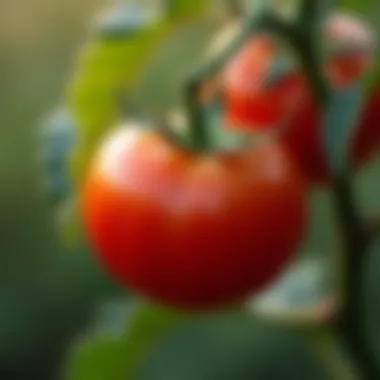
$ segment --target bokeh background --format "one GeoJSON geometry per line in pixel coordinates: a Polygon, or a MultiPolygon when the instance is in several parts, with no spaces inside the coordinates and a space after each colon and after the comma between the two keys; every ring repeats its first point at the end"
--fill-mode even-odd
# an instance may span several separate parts
{"type": "MultiPolygon", "coordinates": [[[[97,11],[106,4],[104,0],[0,0],[0,380],[31,379],[47,380],[56,379],[67,351],[74,340],[92,318],[94,311],[103,300],[120,295],[120,291],[98,268],[85,247],[72,250],[65,249],[59,240],[55,225],[53,205],[44,195],[41,183],[36,134],[41,118],[60,102],[72,70],[79,47],[85,42],[88,32],[87,25],[97,11]]],[[[186,326],[162,341],[146,360],[139,375],[143,379],[150,380],[297,379],[324,379],[325,375],[320,368],[318,362],[305,348],[305,343],[296,335],[250,323],[246,324],[229,316],[214,319],[206,318],[196,326],[186,326]]],[[[311,205],[312,222],[305,249],[309,254],[327,255],[334,248],[333,223],[329,210],[329,194],[317,191],[311,205]]],[[[363,293],[363,305],[368,313],[368,335],[380,353],[380,250],[375,247],[369,260],[367,281],[363,293]]],[[[380,164],[375,160],[360,172],[357,182],[363,208],[369,210],[380,203],[380,164]]]]}

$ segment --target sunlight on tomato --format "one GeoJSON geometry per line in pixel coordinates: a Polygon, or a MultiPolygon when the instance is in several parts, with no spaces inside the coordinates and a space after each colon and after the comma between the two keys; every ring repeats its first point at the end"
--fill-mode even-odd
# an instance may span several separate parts
{"type": "Polygon", "coordinates": [[[306,228],[306,191],[299,172],[286,152],[276,142],[263,142],[254,148],[237,152],[200,155],[181,149],[154,132],[132,125],[115,130],[101,145],[90,169],[83,190],[82,207],[86,229],[97,257],[104,267],[123,285],[152,300],[171,306],[188,309],[210,309],[226,306],[259,291],[271,281],[294,255],[306,228]]]}

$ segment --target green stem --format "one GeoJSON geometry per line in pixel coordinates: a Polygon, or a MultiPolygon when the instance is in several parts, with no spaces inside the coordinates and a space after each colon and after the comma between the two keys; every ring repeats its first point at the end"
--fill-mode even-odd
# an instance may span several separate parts
{"type": "MultiPolygon", "coordinates": [[[[341,228],[342,243],[344,252],[343,269],[344,276],[343,285],[345,297],[340,315],[335,326],[338,333],[347,348],[349,354],[356,363],[359,370],[365,380],[374,380],[380,378],[380,372],[374,355],[365,336],[365,319],[363,313],[363,305],[361,304],[365,253],[368,247],[365,233],[362,227],[357,207],[350,174],[346,172],[343,176],[334,178],[332,183],[333,199],[339,224],[341,228]]],[[[304,0],[301,7],[299,23],[303,33],[298,33],[293,45],[298,52],[306,75],[314,95],[323,113],[332,91],[327,84],[321,64],[317,31],[320,33],[318,23],[321,15],[318,9],[316,0],[304,0]]]]}
{"type": "Polygon", "coordinates": [[[289,26],[281,20],[266,12],[265,3],[265,1],[257,1],[256,6],[250,12],[242,26],[240,31],[234,41],[217,57],[213,57],[201,66],[189,79],[186,84],[186,103],[190,121],[191,131],[191,140],[193,148],[203,151],[211,148],[211,139],[208,133],[204,115],[203,107],[199,99],[199,94],[202,82],[207,78],[213,76],[222,69],[222,68],[228,61],[232,57],[236,54],[244,43],[249,40],[253,33],[262,29],[273,31],[280,35],[290,33],[289,26]]]}
{"type": "Polygon", "coordinates": [[[198,68],[198,69],[188,80],[185,87],[187,111],[188,111],[191,129],[191,141],[192,147],[198,150],[205,150],[209,148],[211,143],[209,137],[206,124],[204,118],[203,106],[199,100],[199,94],[201,85],[205,78],[211,77],[221,70],[221,69],[232,56],[237,53],[241,46],[247,41],[253,30],[253,17],[249,17],[247,21],[243,25],[238,35],[235,39],[220,55],[209,60],[198,68]]]}
{"type": "Polygon", "coordinates": [[[351,355],[358,364],[358,365],[365,380],[374,380],[380,378],[380,369],[377,362],[376,357],[370,347],[365,332],[365,321],[364,310],[362,302],[365,255],[368,248],[367,237],[361,223],[355,202],[355,198],[352,189],[352,185],[348,174],[334,180],[333,188],[334,202],[336,207],[336,211],[343,238],[343,247],[345,254],[343,273],[345,273],[343,280],[343,288],[345,291],[345,298],[341,312],[336,324],[336,328],[342,340],[346,345],[351,355]]]}
{"type": "Polygon", "coordinates": [[[190,123],[191,129],[190,131],[191,135],[191,147],[198,151],[205,151],[209,149],[211,143],[210,138],[205,120],[203,108],[201,103],[199,100],[200,87],[202,82],[200,76],[192,76],[186,85],[186,100],[190,123]]]}
{"type": "Polygon", "coordinates": [[[318,104],[323,108],[329,97],[330,92],[329,85],[321,68],[322,64],[318,53],[313,48],[308,37],[303,34],[298,34],[294,42],[297,54],[299,58],[302,63],[304,72],[307,79],[312,90],[313,95],[318,104]]]}
{"type": "Polygon", "coordinates": [[[325,364],[326,373],[331,379],[338,380],[356,380],[360,379],[357,368],[353,362],[349,359],[347,354],[346,345],[337,337],[335,332],[329,329],[325,329],[324,331],[316,331],[316,330],[303,334],[309,340],[311,348],[314,352],[325,364]]]}
{"type": "Polygon", "coordinates": [[[328,0],[303,0],[301,4],[297,22],[295,27],[296,31],[291,37],[296,53],[299,57],[306,77],[318,104],[323,108],[329,97],[331,91],[327,80],[324,74],[323,63],[320,40],[322,33],[322,20],[328,7],[328,0]]]}

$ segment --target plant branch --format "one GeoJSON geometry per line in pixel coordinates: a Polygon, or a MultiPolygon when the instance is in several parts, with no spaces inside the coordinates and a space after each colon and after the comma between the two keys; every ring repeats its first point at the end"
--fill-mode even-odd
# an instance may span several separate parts
{"type": "Polygon", "coordinates": [[[256,31],[264,30],[274,32],[280,35],[292,33],[292,30],[287,23],[267,12],[264,0],[257,2],[244,22],[237,36],[220,55],[213,57],[201,65],[187,80],[185,85],[186,101],[189,117],[191,129],[191,134],[193,146],[197,149],[204,150],[210,147],[210,141],[204,119],[203,105],[200,100],[200,93],[202,84],[208,78],[213,76],[222,69],[222,68],[234,54],[236,54],[241,47],[252,35],[256,31]]]}
{"type": "Polygon", "coordinates": [[[290,37],[296,54],[299,58],[302,64],[303,70],[318,104],[323,108],[329,96],[330,91],[329,84],[324,74],[323,63],[320,40],[322,33],[322,20],[328,6],[328,0],[302,0],[295,28],[297,32],[290,37]]]}
{"type": "MultiPolygon", "coordinates": [[[[365,322],[363,314],[363,308],[361,302],[364,256],[367,247],[366,236],[361,224],[351,181],[350,173],[345,173],[333,179],[332,185],[333,197],[337,218],[341,229],[342,246],[344,254],[342,262],[344,275],[342,284],[344,292],[344,296],[341,312],[335,326],[338,333],[347,347],[349,354],[366,380],[374,380],[380,377],[380,372],[376,360],[365,336],[364,327],[365,322]]],[[[323,113],[329,101],[332,91],[326,82],[320,57],[318,35],[321,23],[321,13],[318,9],[316,0],[304,0],[301,7],[299,21],[299,27],[302,32],[292,42],[298,54],[313,93],[323,113]]]]}
{"type": "Polygon", "coordinates": [[[371,243],[379,237],[380,237],[380,212],[377,212],[373,214],[364,219],[363,224],[364,231],[367,237],[367,244],[371,243]]]}
{"type": "Polygon", "coordinates": [[[349,175],[347,174],[335,179],[333,187],[334,198],[339,225],[341,226],[342,243],[345,256],[342,263],[344,276],[343,281],[343,288],[345,291],[345,299],[343,303],[343,308],[339,319],[337,320],[336,327],[352,356],[357,362],[362,374],[366,380],[378,379],[380,375],[380,370],[374,354],[369,346],[364,327],[365,325],[365,317],[362,302],[362,292],[365,258],[364,254],[368,248],[367,240],[355,202],[349,175]]]}
{"type": "Polygon", "coordinates": [[[329,377],[335,380],[357,380],[361,379],[358,372],[358,369],[353,362],[349,360],[347,351],[345,346],[332,329],[326,329],[323,331],[312,331],[304,336],[310,341],[310,346],[315,354],[324,362],[324,366],[329,377]]]}

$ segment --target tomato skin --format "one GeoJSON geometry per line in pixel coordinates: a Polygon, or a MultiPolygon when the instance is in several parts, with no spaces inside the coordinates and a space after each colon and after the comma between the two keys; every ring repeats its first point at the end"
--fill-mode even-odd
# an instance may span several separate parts
{"type": "Polygon", "coordinates": [[[297,169],[288,155],[276,142],[264,143],[254,149],[233,153],[201,156],[183,151],[153,132],[132,129],[117,130],[99,151],[89,172],[83,191],[83,216],[88,236],[101,263],[121,284],[153,300],[170,306],[192,310],[217,308],[238,301],[263,288],[293,256],[304,234],[306,223],[306,195],[305,186],[297,169]]]}
{"type": "Polygon", "coordinates": [[[270,126],[277,122],[284,115],[292,100],[289,95],[298,90],[298,86],[293,75],[285,77],[272,86],[266,85],[264,81],[267,73],[276,57],[276,47],[268,35],[259,35],[254,37],[244,45],[240,52],[228,63],[221,76],[223,95],[227,110],[226,115],[226,122],[235,126],[246,125],[251,125],[257,128],[270,126]]]}

